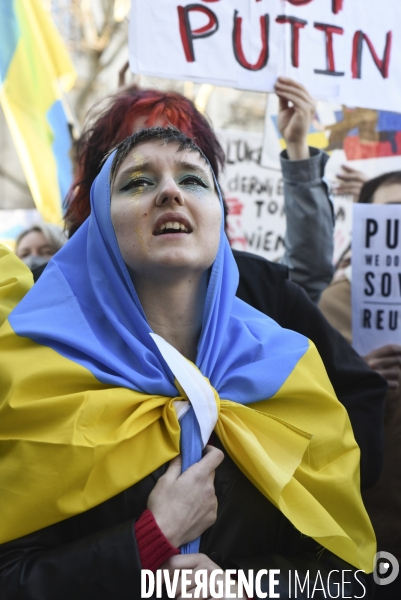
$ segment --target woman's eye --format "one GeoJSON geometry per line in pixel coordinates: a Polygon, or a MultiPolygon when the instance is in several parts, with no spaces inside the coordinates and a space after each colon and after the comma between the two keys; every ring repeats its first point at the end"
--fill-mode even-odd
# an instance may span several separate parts
{"type": "Polygon", "coordinates": [[[135,189],[139,188],[146,187],[153,185],[153,182],[149,180],[142,178],[137,178],[130,181],[125,186],[121,188],[121,191],[126,191],[131,189],[135,189]]]}
{"type": "Polygon", "coordinates": [[[205,182],[199,177],[192,175],[188,176],[187,176],[182,179],[181,178],[180,184],[189,185],[201,186],[205,188],[207,188],[207,186],[205,182]]]}

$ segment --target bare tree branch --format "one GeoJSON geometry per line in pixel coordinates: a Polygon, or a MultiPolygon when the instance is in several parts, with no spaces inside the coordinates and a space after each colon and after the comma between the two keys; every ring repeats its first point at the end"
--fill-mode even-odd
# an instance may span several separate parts
{"type": "Polygon", "coordinates": [[[30,194],[30,192],[29,188],[24,182],[20,180],[0,166],[0,176],[8,180],[20,190],[24,193],[30,194]]]}
{"type": "MultiPolygon", "coordinates": [[[[60,4],[64,3],[69,12],[70,18],[66,20],[61,20],[60,25],[69,47],[83,65],[86,76],[79,79],[71,100],[75,112],[81,121],[90,105],[92,98],[96,93],[98,87],[97,83],[102,72],[113,64],[123,48],[127,43],[127,23],[124,18],[129,10],[130,3],[126,0],[59,0],[60,4]]],[[[57,14],[66,14],[59,10],[57,14]]]]}

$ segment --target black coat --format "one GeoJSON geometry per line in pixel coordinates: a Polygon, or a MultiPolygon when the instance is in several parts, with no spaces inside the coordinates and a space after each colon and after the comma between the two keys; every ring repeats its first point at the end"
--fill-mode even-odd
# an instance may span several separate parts
{"type": "Polygon", "coordinates": [[[315,343],[338,399],[346,408],[352,425],[355,438],[361,450],[361,488],[365,489],[373,486],[378,479],[382,468],[383,452],[384,401],[387,389],[387,383],[382,377],[370,369],[365,362],[351,347],[341,334],[331,326],[318,308],[309,298],[302,288],[288,280],[286,267],[249,253],[233,250],[240,274],[240,279],[237,296],[258,310],[272,318],[283,327],[301,333],[315,343]]]}
{"type": "MultiPolygon", "coordinates": [[[[140,560],[133,529],[134,520],[145,510],[148,497],[157,480],[166,471],[164,466],[124,492],[86,512],[9,543],[0,546],[0,599],[5,600],[135,600],[140,598],[140,560]]],[[[280,569],[279,584],[275,589],[283,600],[289,597],[289,571],[291,575],[292,598],[294,596],[295,570],[302,586],[309,569],[309,594],[298,589],[298,599],[311,597],[313,586],[319,572],[325,587],[329,571],[338,570],[330,577],[331,597],[338,597],[337,582],[341,582],[341,571],[346,569],[345,578],[344,597],[363,596],[364,589],[354,576],[355,569],[328,551],[323,551],[314,540],[301,535],[281,513],[258,491],[240,471],[227,454],[221,465],[216,469],[215,488],[219,506],[217,519],[214,525],[202,535],[200,551],[223,568],[252,569],[280,569]]],[[[367,588],[366,598],[371,597],[371,579],[358,572],[357,577],[367,588]]],[[[316,592],[313,597],[317,600],[330,597],[327,592],[316,592]]],[[[266,576],[262,582],[262,590],[268,592],[268,582],[266,576]]],[[[222,448],[215,435],[211,442],[222,448]]],[[[319,579],[316,587],[322,587],[319,579]]]]}

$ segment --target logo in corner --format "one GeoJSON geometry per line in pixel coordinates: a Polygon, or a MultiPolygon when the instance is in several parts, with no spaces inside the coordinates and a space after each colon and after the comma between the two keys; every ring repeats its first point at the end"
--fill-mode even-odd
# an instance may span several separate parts
{"type": "Polygon", "coordinates": [[[375,554],[373,562],[374,567],[373,572],[373,576],[374,580],[377,585],[387,585],[392,583],[397,577],[399,573],[399,565],[398,561],[394,555],[388,552],[381,551],[375,554]]]}

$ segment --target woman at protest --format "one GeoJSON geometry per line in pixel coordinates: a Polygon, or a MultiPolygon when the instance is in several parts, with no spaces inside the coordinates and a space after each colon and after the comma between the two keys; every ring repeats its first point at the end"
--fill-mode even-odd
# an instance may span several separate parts
{"type": "MultiPolygon", "coordinates": [[[[364,500],[375,529],[378,540],[378,549],[390,552],[401,561],[401,479],[399,475],[401,423],[401,345],[389,344],[371,351],[364,359],[370,367],[387,380],[388,390],[386,401],[384,443],[384,461],[383,470],[378,483],[364,494],[364,500]]],[[[348,247],[337,266],[332,284],[323,292],[319,306],[329,322],[352,344],[351,280],[351,251],[348,247]]],[[[386,173],[364,183],[357,202],[379,204],[401,204],[401,171],[386,173]]],[[[380,598],[396,598],[401,592],[401,583],[397,580],[392,585],[380,587],[376,595],[380,598]]]]}
{"type": "Polygon", "coordinates": [[[46,265],[52,256],[65,244],[67,240],[66,236],[61,227],[51,224],[37,224],[21,232],[16,240],[15,251],[18,257],[32,270],[46,265]]]}
{"type": "MultiPolygon", "coordinates": [[[[331,285],[323,292],[319,307],[333,326],[346,338],[348,342],[352,344],[351,301],[351,247],[349,246],[337,264],[335,273],[331,285]]],[[[401,171],[386,173],[368,181],[362,186],[358,200],[361,203],[386,204],[401,204],[401,171]]],[[[365,357],[366,362],[386,379],[390,390],[397,392],[400,388],[401,346],[391,345],[373,351],[365,357]]]]}
{"type": "MultiPolygon", "coordinates": [[[[288,267],[291,279],[303,287],[314,302],[318,301],[322,289],[331,282],[333,271],[332,264],[333,242],[333,212],[323,171],[328,158],[325,152],[307,146],[307,137],[315,112],[315,102],[306,89],[300,84],[288,78],[279,78],[274,89],[279,97],[279,110],[277,123],[287,147],[280,157],[283,174],[286,218],[285,253],[281,262],[288,267]],[[311,237],[310,231],[316,232],[311,237]]],[[[90,213],[89,191],[104,154],[136,130],[146,126],[174,126],[193,138],[208,158],[218,179],[225,162],[225,155],[215,133],[206,119],[189,99],[178,93],[149,89],[140,89],[136,86],[131,86],[112,96],[94,110],[77,144],[75,179],[68,194],[66,218],[70,235],[78,228],[90,213]]]]}
{"type": "MultiPolygon", "coordinates": [[[[337,396],[349,413],[355,437],[361,449],[361,484],[363,489],[372,486],[378,479],[382,464],[382,437],[383,405],[386,388],[384,380],[372,372],[336,331],[331,328],[313,302],[309,301],[303,290],[288,279],[285,267],[251,254],[234,250],[234,256],[241,275],[237,296],[276,321],[283,327],[297,331],[312,340],[317,347],[337,396]]],[[[307,147],[306,138],[314,111],[314,103],[304,87],[284,77],[277,82],[276,89],[280,99],[279,126],[289,149],[281,156],[287,217],[286,247],[292,249],[284,261],[291,264],[299,275],[297,281],[306,287],[315,300],[332,275],[331,261],[333,238],[332,210],[323,176],[326,154],[307,147]],[[302,267],[300,257],[307,262],[309,269],[302,267]],[[320,267],[315,263],[323,258],[320,267]]],[[[89,121],[78,143],[75,181],[68,197],[67,221],[72,234],[90,213],[89,192],[104,155],[139,127],[172,124],[195,140],[210,162],[217,178],[224,164],[225,156],[217,137],[207,121],[190,100],[177,93],[128,87],[110,98],[101,112],[89,121]]]]}
{"type": "MultiPolygon", "coordinates": [[[[0,438],[2,457],[0,465],[1,542],[0,551],[0,597],[51,600],[140,598],[140,569],[192,569],[191,590],[197,569],[280,569],[279,585],[273,590],[288,599],[295,578],[314,580],[314,598],[337,594],[341,580],[343,597],[367,596],[364,572],[372,572],[375,538],[359,494],[359,452],[345,408],[337,400],[315,348],[304,336],[288,331],[235,297],[239,275],[224,231],[222,198],[208,160],[194,142],[175,129],[158,127],[140,131],[119,145],[107,159],[91,190],[91,216],[50,263],[41,277],[0,328],[0,438]]],[[[10,298],[17,284],[15,265],[10,263],[11,280],[3,275],[3,287],[10,298]]],[[[21,265],[22,286],[26,286],[26,273],[21,265]]],[[[262,594],[268,591],[268,581],[262,581],[262,594]]],[[[7,273],[7,255],[1,273],[7,273]]]]}

